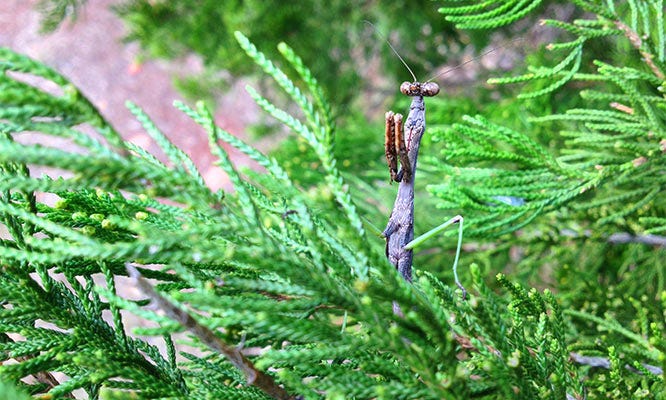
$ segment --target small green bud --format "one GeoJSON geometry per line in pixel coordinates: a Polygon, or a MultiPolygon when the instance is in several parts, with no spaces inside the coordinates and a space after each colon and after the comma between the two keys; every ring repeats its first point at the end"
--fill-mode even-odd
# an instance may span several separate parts
{"type": "Polygon", "coordinates": [[[76,212],[72,214],[71,218],[75,221],[82,221],[87,220],[87,214],[86,214],[82,212],[76,212]]]}
{"type": "Polygon", "coordinates": [[[441,373],[437,373],[437,377],[440,383],[440,387],[446,389],[451,387],[453,381],[452,380],[447,374],[441,373]]]}
{"type": "Polygon", "coordinates": [[[354,289],[358,291],[359,293],[363,293],[367,290],[368,286],[368,282],[369,281],[365,280],[358,279],[354,281],[353,285],[354,289]]]}
{"type": "Polygon", "coordinates": [[[72,84],[67,84],[63,86],[62,87],[62,88],[64,96],[70,100],[76,100],[79,94],[79,92],[76,87],[72,84]]]}
{"type": "MultiPolygon", "coordinates": [[[[323,199],[331,201],[334,199],[334,196],[328,185],[321,187],[321,195],[323,199]]],[[[345,189],[347,189],[346,187],[345,185],[345,189]]]]}
{"type": "Polygon", "coordinates": [[[475,309],[478,307],[479,303],[479,299],[475,296],[469,296],[468,294],[468,302],[473,309],[475,309]]]}
{"type": "Polygon", "coordinates": [[[235,248],[236,246],[232,243],[231,243],[226,246],[224,254],[224,259],[228,260],[234,258],[235,252],[235,248]]]}
{"type": "Polygon", "coordinates": [[[515,368],[519,366],[520,364],[520,355],[521,355],[520,351],[516,350],[514,352],[513,351],[507,361],[507,365],[510,367],[515,368]]]}
{"type": "Polygon", "coordinates": [[[470,369],[462,364],[457,365],[455,374],[456,378],[467,378],[469,377],[471,373],[470,369]]]}
{"type": "Polygon", "coordinates": [[[102,214],[97,213],[93,214],[92,214],[88,217],[92,220],[97,222],[101,222],[106,217],[102,214]]]}
{"type": "Polygon", "coordinates": [[[148,213],[141,211],[136,213],[135,214],[135,218],[138,220],[144,220],[148,218],[148,213]]]}

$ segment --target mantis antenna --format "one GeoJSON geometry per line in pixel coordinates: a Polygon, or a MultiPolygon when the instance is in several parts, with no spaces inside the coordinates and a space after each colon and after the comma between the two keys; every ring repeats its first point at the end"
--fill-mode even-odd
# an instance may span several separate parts
{"type": "Polygon", "coordinates": [[[436,75],[426,81],[426,82],[430,82],[453,71],[457,70],[466,65],[472,62],[477,61],[487,55],[496,51],[507,47],[511,44],[524,40],[524,38],[515,38],[497,47],[492,48],[477,56],[473,58],[455,66],[436,75]]]}
{"type": "MultiPolygon", "coordinates": [[[[434,81],[434,80],[451,72],[457,70],[470,63],[477,61],[487,55],[496,51],[507,47],[511,44],[524,40],[524,38],[515,38],[497,47],[492,48],[477,56],[440,73],[425,81],[425,83],[434,81]]],[[[382,35],[374,24],[367,20],[363,22],[370,26],[379,37],[384,40],[389,47],[407,69],[412,77],[414,82],[417,82],[418,80],[412,70],[407,63],[386,37],[382,35]]]]}
{"type": "Polygon", "coordinates": [[[367,20],[363,21],[371,27],[372,27],[376,34],[382,38],[387,44],[393,52],[399,59],[407,69],[411,75],[414,81],[414,82],[418,81],[415,75],[409,66],[406,62],[397,51],[386,37],[383,36],[378,30],[374,24],[367,20]]]}

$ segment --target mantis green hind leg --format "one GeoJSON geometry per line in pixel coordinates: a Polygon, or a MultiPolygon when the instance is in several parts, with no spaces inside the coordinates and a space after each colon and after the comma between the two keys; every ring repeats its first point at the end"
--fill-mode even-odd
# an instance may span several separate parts
{"type": "Polygon", "coordinates": [[[457,248],[454,260],[453,269],[454,277],[456,285],[461,289],[463,301],[466,298],[467,292],[463,285],[460,282],[457,271],[457,267],[462,246],[463,232],[463,223],[464,219],[461,215],[457,215],[452,218],[409,242],[404,248],[407,250],[413,250],[413,249],[441,232],[449,226],[457,223],[459,224],[457,248]]]}

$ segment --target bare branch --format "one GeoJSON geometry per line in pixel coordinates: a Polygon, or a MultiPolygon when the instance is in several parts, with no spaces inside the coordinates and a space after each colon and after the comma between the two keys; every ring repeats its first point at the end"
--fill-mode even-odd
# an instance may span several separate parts
{"type": "Polygon", "coordinates": [[[608,237],[608,242],[614,244],[637,243],[654,246],[666,247],[666,237],[648,234],[644,235],[632,235],[628,233],[624,232],[616,233],[608,237]]]}
{"type": "Polygon", "coordinates": [[[246,358],[238,348],[229,345],[218,338],[212,330],[199,323],[187,312],[179,308],[158,293],[148,281],[144,279],[135,267],[127,262],[126,267],[130,277],[133,281],[153,303],[169,317],[177,321],[209,347],[224,355],[231,363],[243,373],[248,384],[256,387],[273,398],[283,400],[296,400],[300,397],[290,395],[269,376],[256,368],[251,361],[246,358]]]}
{"type": "MultiPolygon", "coordinates": [[[[606,242],[613,244],[618,244],[637,243],[652,246],[666,247],[666,237],[650,234],[640,235],[636,235],[626,232],[618,232],[604,238],[606,242]]],[[[559,232],[564,236],[576,239],[577,238],[588,238],[592,237],[592,233],[588,231],[584,232],[581,234],[569,229],[564,229],[559,232]]],[[[599,240],[604,240],[603,238],[599,240]]]]}
{"type": "MultiPolygon", "coordinates": [[[[610,361],[608,358],[596,356],[585,356],[571,351],[570,356],[572,360],[580,364],[587,365],[594,367],[599,367],[607,369],[610,369],[610,361]]],[[[659,375],[663,374],[663,370],[659,367],[643,363],[641,365],[647,370],[654,374],[659,375]]],[[[633,372],[639,373],[641,372],[629,365],[627,365],[624,367],[633,372]]]]}

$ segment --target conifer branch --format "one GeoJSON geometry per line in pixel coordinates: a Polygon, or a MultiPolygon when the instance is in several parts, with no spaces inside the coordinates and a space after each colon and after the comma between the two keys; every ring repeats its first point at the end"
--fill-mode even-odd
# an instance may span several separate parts
{"type": "Polygon", "coordinates": [[[665,76],[663,71],[658,67],[654,61],[654,55],[647,51],[644,45],[643,41],[639,35],[623,22],[620,20],[615,20],[614,23],[617,28],[624,34],[635,49],[640,52],[643,57],[643,59],[655,75],[657,77],[662,80],[664,80],[666,76],[665,76]]]}
{"type": "MultiPolygon", "coordinates": [[[[297,116],[258,93],[252,93],[262,108],[299,134],[311,147],[314,173],[293,167],[301,164],[277,152],[270,158],[216,126],[212,114],[199,104],[196,109],[175,105],[208,131],[211,149],[231,176],[236,191],[212,193],[203,183],[190,158],[168,141],[143,111],[130,104],[130,110],[171,160],[167,164],[140,147],[123,142],[97,110],[64,77],[39,63],[6,49],[0,49],[0,219],[4,225],[0,242],[0,377],[21,388],[24,377],[63,372],[70,378],[58,383],[46,379],[26,384],[31,394],[61,397],[81,388],[93,399],[103,390],[123,397],[193,399],[319,398],[617,398],[646,397],[662,391],[666,345],[663,321],[666,299],[664,293],[664,216],[665,159],[663,79],[639,57],[652,54],[651,62],[663,71],[665,38],[662,0],[601,1],[573,0],[591,19],[546,22],[565,31],[567,42],[553,43],[529,73],[503,81],[531,85],[529,111],[511,95],[482,108],[468,96],[431,102],[429,146],[444,145],[441,155],[420,166],[421,181],[437,198],[427,210],[434,221],[462,213],[466,221],[464,262],[474,258],[482,267],[471,264],[470,300],[464,303],[439,276],[453,254],[448,238],[421,258],[414,284],[407,284],[382,257],[380,238],[359,239],[371,209],[386,190],[375,182],[377,171],[345,172],[332,149],[349,149],[352,137],[376,135],[377,129],[350,112],[336,122],[324,92],[302,59],[284,43],[277,47],[299,78],[293,81],[246,39],[239,40],[248,53],[280,86],[303,112],[297,116]],[[162,265],[164,270],[129,271],[134,281],[168,317],[145,309],[146,300],[132,301],[121,296],[118,277],[127,275],[125,265],[162,265]],[[126,311],[159,325],[134,332],[165,338],[166,352],[124,332],[126,311]],[[219,145],[223,140],[265,166],[266,172],[238,172],[219,145]],[[69,140],[83,149],[83,153],[24,143],[19,136],[32,132],[69,140]],[[192,330],[191,343],[205,355],[175,348],[171,334],[184,328],[192,330]],[[16,77],[38,76],[61,88],[63,95],[53,95],[16,77]],[[72,173],[63,178],[36,177],[30,166],[52,166],[72,173]],[[240,341],[262,352],[255,357],[228,344],[240,341]],[[557,294],[532,288],[524,282],[538,277],[539,286],[553,286],[557,294]],[[501,270],[512,276],[498,275],[499,288],[488,284],[488,275],[501,270]],[[602,348],[608,349],[608,358],[587,357],[602,348]],[[59,197],[55,205],[41,201],[43,195],[59,197]],[[395,299],[403,315],[393,315],[390,305],[395,299]],[[483,117],[456,117],[472,109],[483,117]],[[159,280],[159,293],[143,278],[159,280]],[[313,177],[313,188],[303,184],[305,173],[313,177]],[[639,45],[639,51],[606,51],[639,45]],[[1,336],[19,335],[26,340],[7,341],[1,336]],[[544,62],[549,53],[561,59],[544,62]]],[[[459,26],[482,27],[506,25],[540,9],[541,0],[459,0],[442,3],[459,26]]],[[[372,141],[355,154],[372,155],[372,141]]]]}
{"type": "Polygon", "coordinates": [[[127,263],[126,268],[130,277],[135,285],[149,298],[154,305],[168,316],[178,322],[210,348],[224,355],[232,365],[241,371],[245,377],[247,384],[258,388],[271,397],[280,400],[294,400],[300,397],[288,395],[285,389],[278,385],[272,377],[257,369],[252,362],[243,355],[240,350],[225,343],[211,330],[200,323],[186,311],[182,310],[162,296],[144,279],[135,267],[127,263]]]}

